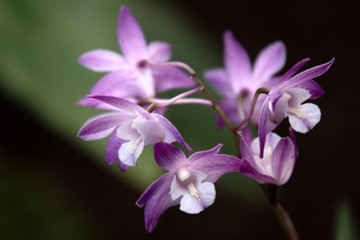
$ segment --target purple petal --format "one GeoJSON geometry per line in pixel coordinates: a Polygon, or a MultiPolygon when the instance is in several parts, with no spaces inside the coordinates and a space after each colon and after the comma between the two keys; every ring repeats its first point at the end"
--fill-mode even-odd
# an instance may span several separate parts
{"type": "Polygon", "coordinates": [[[90,69],[94,71],[100,72],[105,71],[112,71],[128,67],[126,63],[121,55],[111,51],[105,50],[94,50],[84,54],[78,59],[79,63],[90,69]]]}
{"type": "Polygon", "coordinates": [[[119,168],[123,171],[126,171],[128,167],[129,166],[127,166],[120,162],[119,158],[118,151],[122,144],[126,142],[126,141],[116,136],[116,130],[114,130],[111,134],[109,138],[107,143],[105,157],[106,163],[110,165],[115,162],[119,162],[118,163],[119,168]]]}
{"type": "Polygon", "coordinates": [[[258,133],[260,144],[260,155],[259,153],[260,158],[263,158],[263,155],[265,144],[267,134],[276,128],[277,124],[271,121],[270,118],[270,113],[268,105],[269,105],[269,98],[267,97],[263,104],[263,105],[260,112],[259,123],[258,133]]]}
{"type": "Polygon", "coordinates": [[[206,71],[204,75],[205,79],[209,82],[216,91],[225,96],[231,96],[239,94],[233,90],[231,83],[231,82],[224,69],[220,68],[218,69],[214,69],[206,71]]]}
{"type": "Polygon", "coordinates": [[[314,67],[304,71],[296,75],[289,80],[290,81],[284,82],[283,88],[291,88],[295,86],[298,86],[303,83],[319,76],[325,73],[331,66],[334,61],[334,59],[333,59],[328,62],[324,64],[320,65],[314,67]]]}
{"type": "Polygon", "coordinates": [[[274,184],[275,182],[276,181],[272,178],[268,176],[264,175],[256,170],[247,160],[248,159],[245,159],[241,161],[240,172],[244,175],[257,181],[261,183],[274,184]]]}
{"type": "Polygon", "coordinates": [[[136,64],[140,61],[148,58],[148,55],[146,41],[142,31],[139,25],[130,10],[127,6],[123,5],[120,10],[120,14],[118,22],[118,29],[117,27],[119,45],[123,53],[127,60],[131,63],[136,64]]]}
{"type": "Polygon", "coordinates": [[[94,96],[88,96],[91,98],[96,99],[103,102],[111,105],[117,108],[118,110],[126,112],[129,114],[137,113],[148,114],[148,112],[147,111],[136,104],[123,99],[117,97],[109,96],[96,95],[94,96]]]}
{"type": "Polygon", "coordinates": [[[286,57],[286,50],[285,45],[280,41],[276,41],[278,42],[273,43],[260,52],[260,53],[257,58],[254,65],[254,80],[255,80],[259,83],[260,83],[267,80],[272,76],[282,69],[285,63],[286,57]]]}
{"type": "Polygon", "coordinates": [[[181,88],[188,88],[194,86],[195,84],[194,80],[192,79],[185,73],[179,69],[174,67],[155,67],[153,68],[152,69],[152,74],[155,81],[156,87],[155,85],[156,91],[156,92],[160,92],[172,89],[181,88]]]}
{"type": "Polygon", "coordinates": [[[286,183],[291,175],[294,167],[295,161],[295,149],[294,145],[289,137],[285,138],[282,138],[277,145],[274,150],[272,154],[272,158],[271,163],[274,176],[276,180],[276,185],[282,185],[286,183]]]}
{"type": "Polygon", "coordinates": [[[171,55],[171,45],[167,43],[163,42],[151,42],[148,47],[149,57],[150,60],[154,62],[164,62],[169,60],[171,55]]]}
{"type": "Polygon", "coordinates": [[[179,143],[184,147],[190,152],[192,151],[192,150],[184,140],[179,132],[176,128],[171,122],[161,115],[153,113],[154,114],[150,114],[156,119],[157,119],[159,125],[160,125],[162,129],[165,133],[165,137],[163,141],[167,143],[171,143],[175,141],[179,143]]]}
{"type": "Polygon", "coordinates": [[[169,144],[161,142],[154,144],[154,156],[157,163],[160,167],[168,171],[175,171],[179,165],[180,165],[186,161],[186,157],[184,153],[178,148],[169,144]]]}
{"type": "Polygon", "coordinates": [[[288,80],[297,72],[309,61],[310,61],[310,58],[307,58],[303,59],[298,62],[289,70],[281,77],[278,83],[279,88],[281,85],[279,84],[286,82],[288,80]]]}
{"type": "MultiPolygon", "coordinates": [[[[126,70],[122,69],[122,70],[112,72],[107,74],[96,83],[88,95],[101,95],[114,96],[126,99],[130,101],[135,101],[136,98],[141,98],[146,95],[142,87],[136,80],[134,73],[131,68],[126,70]]],[[[79,105],[94,107],[104,109],[109,109],[113,111],[114,107],[113,107],[101,101],[96,100],[91,98],[85,98],[78,101],[79,105]]]]}
{"type": "Polygon", "coordinates": [[[246,85],[249,80],[251,73],[251,65],[250,60],[245,49],[241,45],[234,37],[230,31],[226,31],[224,35],[224,39],[225,51],[224,57],[225,67],[229,76],[232,86],[235,92],[237,92],[240,90],[240,86],[245,84],[246,85]]]}
{"type": "Polygon", "coordinates": [[[113,129],[121,124],[125,121],[129,119],[129,115],[125,114],[120,114],[117,112],[113,112],[115,113],[106,113],[92,118],[87,121],[80,130],[78,134],[78,136],[84,140],[90,140],[99,139],[104,137],[108,135],[113,129]]]}
{"type": "Polygon", "coordinates": [[[211,182],[215,182],[224,174],[230,172],[238,172],[240,169],[241,160],[238,158],[233,156],[221,154],[216,154],[223,145],[220,144],[213,148],[207,151],[203,151],[195,153],[188,158],[191,163],[191,168],[199,171],[205,173],[208,177],[203,181],[211,182]]]}
{"type": "Polygon", "coordinates": [[[324,93],[324,91],[320,85],[316,82],[312,80],[310,80],[305,82],[304,82],[298,85],[295,85],[294,88],[302,88],[308,90],[310,92],[311,96],[309,99],[315,99],[321,97],[324,93]]]}
{"type": "Polygon", "coordinates": [[[248,128],[246,127],[240,133],[240,148],[241,158],[246,159],[251,165],[256,166],[254,155],[251,148],[252,142],[253,140],[250,132],[248,128]]]}
{"type": "Polygon", "coordinates": [[[173,201],[169,193],[170,191],[170,186],[174,175],[170,173],[167,173],[163,175],[149,186],[136,203],[137,206],[142,207],[146,204],[145,211],[145,223],[147,231],[150,232],[153,230],[162,214],[170,207],[179,204],[179,200],[173,201]]]}

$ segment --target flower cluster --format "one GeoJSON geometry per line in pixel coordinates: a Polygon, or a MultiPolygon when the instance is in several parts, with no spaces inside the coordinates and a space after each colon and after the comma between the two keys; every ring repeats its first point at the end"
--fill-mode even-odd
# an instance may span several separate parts
{"type": "Polygon", "coordinates": [[[306,133],[318,123],[321,115],[319,107],[314,104],[303,102],[323,96],[323,90],[313,79],[325,73],[334,60],[296,74],[309,59],[301,60],[283,75],[276,75],[285,65],[285,45],[280,41],[274,42],[260,52],[253,66],[245,50],[229,30],[224,35],[224,67],[205,71],[205,78],[223,98],[218,105],[193,69],[184,63],[169,61],[171,50],[170,44],[162,42],[153,42],[147,45],[142,30],[127,6],[121,6],[117,32],[120,49],[123,55],[107,50],[93,50],[82,55],[79,59],[80,63],[91,70],[101,72],[109,72],[97,82],[86,97],[80,100],[78,104],[112,111],[92,118],[86,122],[77,135],[84,140],[91,140],[103,138],[109,135],[105,157],[107,164],[117,163],[121,170],[126,171],[128,167],[137,165],[137,161],[145,146],[153,145],[155,162],[167,172],[149,186],[136,203],[140,207],[145,206],[145,218],[146,228],[149,232],[153,230],[164,211],[171,206],[180,205],[180,210],[190,214],[196,214],[213,204],[216,194],[214,184],[224,173],[237,172],[254,179],[262,184],[281,185],[285,184],[291,176],[298,153],[294,132],[306,133]],[[222,127],[226,123],[231,131],[238,146],[239,156],[219,154],[221,143],[210,150],[197,152],[187,157],[184,152],[171,143],[178,142],[188,153],[192,151],[177,129],[164,115],[164,109],[182,103],[203,104],[215,108],[218,125],[222,127]],[[290,123],[290,137],[281,137],[273,132],[286,116],[290,123]],[[158,99],[158,93],[174,88],[192,88],[170,99],[158,99]],[[192,94],[200,91],[204,92],[208,99],[187,98],[192,94]],[[258,128],[258,137],[250,131],[248,125],[258,128]]]}

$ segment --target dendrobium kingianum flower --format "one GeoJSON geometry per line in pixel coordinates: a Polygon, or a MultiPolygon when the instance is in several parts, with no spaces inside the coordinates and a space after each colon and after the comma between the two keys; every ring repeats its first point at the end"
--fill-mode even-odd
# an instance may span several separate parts
{"type": "Polygon", "coordinates": [[[162,142],[155,144],[154,149],[155,160],[159,166],[168,171],[157,180],[150,185],[137,202],[138,207],[146,205],[145,210],[145,222],[147,231],[151,232],[156,225],[160,217],[167,208],[180,204],[180,210],[190,214],[196,214],[202,211],[207,207],[213,204],[216,194],[214,184],[223,174],[230,172],[238,172],[241,161],[240,159],[229,155],[217,154],[222,145],[220,144],[213,148],[207,151],[198,152],[193,154],[187,159],[185,155],[181,150],[174,146],[162,142]]]}
{"type": "MultiPolygon", "coordinates": [[[[205,78],[224,98],[219,104],[231,122],[238,123],[244,119],[249,113],[251,102],[256,90],[261,87],[272,87],[278,78],[273,77],[276,73],[282,69],[285,63],[286,55],[286,50],[284,44],[280,41],[274,42],[260,52],[255,62],[253,68],[247,53],[240,43],[236,40],[231,32],[227,31],[224,35],[224,61],[225,69],[221,68],[209,70],[205,73],[205,78]]],[[[256,105],[254,113],[251,119],[256,126],[261,103],[264,101],[265,96],[260,96],[256,105]]],[[[218,117],[218,122],[220,126],[224,125],[223,121],[218,117]]]]}
{"type": "MultiPolygon", "coordinates": [[[[142,31],[136,20],[127,6],[122,6],[120,12],[117,31],[119,45],[122,52],[123,56],[115,52],[101,49],[90,51],[84,54],[79,58],[79,62],[86,67],[97,72],[109,72],[96,83],[88,95],[99,95],[116,96],[134,102],[148,98],[156,97],[156,93],[175,88],[187,88],[194,85],[194,81],[179,69],[173,66],[165,66],[157,67],[156,64],[162,64],[169,60],[171,53],[171,48],[169,44],[162,42],[153,42],[147,45],[142,31]]],[[[104,103],[92,98],[83,98],[77,104],[105,109],[109,109],[110,105],[104,103]]]]}
{"type": "Polygon", "coordinates": [[[259,124],[258,133],[260,140],[260,156],[262,159],[267,134],[274,130],[281,122],[284,118],[288,117],[291,126],[296,132],[305,133],[312,129],[320,120],[321,114],[319,107],[317,105],[310,103],[303,104],[304,101],[317,98],[323,96],[323,90],[313,79],[325,73],[333,63],[334,59],[324,64],[316,66],[293,76],[309,59],[304,59],[296,64],[279,80],[278,84],[271,89],[263,103],[259,118],[259,124]]]}
{"type": "Polygon", "coordinates": [[[293,136],[293,141],[288,137],[282,138],[276,134],[271,132],[272,133],[267,134],[265,147],[264,148],[264,154],[263,158],[260,158],[260,146],[259,138],[253,139],[250,132],[246,126],[241,133],[240,131],[241,140],[240,149],[243,160],[239,171],[244,175],[253,179],[263,184],[282,185],[286,183],[292,174],[297,155],[297,150],[295,138],[293,136]]]}
{"type": "Polygon", "coordinates": [[[171,122],[161,115],[154,113],[150,113],[136,104],[122,99],[110,96],[90,96],[92,98],[114,107],[117,111],[103,114],[90,119],[84,125],[79,131],[78,136],[85,140],[92,140],[99,139],[111,134],[108,141],[106,151],[106,163],[111,164],[117,160],[121,169],[125,171],[128,166],[136,166],[136,162],[142,151],[145,146],[161,142],[171,143],[177,141],[189,151],[191,150],[175,127],[171,122]]]}

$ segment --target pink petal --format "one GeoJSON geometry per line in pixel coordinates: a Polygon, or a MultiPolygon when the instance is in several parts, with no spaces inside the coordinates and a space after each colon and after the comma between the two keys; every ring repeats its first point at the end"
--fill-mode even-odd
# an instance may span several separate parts
{"type": "Polygon", "coordinates": [[[111,51],[105,50],[94,50],[84,54],[78,59],[79,63],[80,63],[86,67],[94,71],[100,72],[105,71],[112,71],[128,67],[126,63],[121,55],[111,51]]]}
{"type": "Polygon", "coordinates": [[[155,81],[155,84],[156,92],[160,92],[172,89],[183,88],[188,88],[194,86],[195,84],[194,80],[192,79],[185,73],[179,69],[174,67],[155,67],[153,68],[152,69],[152,74],[155,81]]]}
{"type": "Polygon", "coordinates": [[[118,113],[119,112],[116,112],[112,113],[108,113],[97,116],[90,119],[86,122],[80,130],[78,134],[79,137],[85,140],[90,140],[99,139],[104,137],[108,135],[112,131],[113,131],[116,126],[118,126],[125,121],[128,120],[129,116],[127,114],[123,115],[118,113]]]}
{"type": "Polygon", "coordinates": [[[127,6],[123,5],[120,10],[120,14],[118,22],[118,29],[117,27],[119,45],[123,53],[127,60],[131,63],[136,64],[140,61],[148,58],[148,54],[146,42],[145,38],[141,29],[138,23],[127,6]]]}
{"type": "Polygon", "coordinates": [[[150,60],[154,62],[165,62],[169,60],[171,56],[171,45],[167,43],[163,42],[151,42],[148,47],[149,57],[150,60]]]}
{"type": "Polygon", "coordinates": [[[239,92],[241,85],[247,85],[251,75],[251,65],[250,60],[245,50],[238,41],[234,38],[233,34],[229,31],[224,33],[224,38],[225,52],[224,57],[225,67],[231,81],[232,87],[235,92],[239,92]]]}
{"type": "Polygon", "coordinates": [[[169,193],[170,191],[170,185],[172,181],[174,175],[170,173],[167,173],[163,175],[149,186],[136,203],[137,206],[142,207],[146,204],[145,211],[145,223],[147,231],[151,232],[157,224],[158,220],[165,211],[168,208],[179,204],[179,200],[172,200],[169,193]]]}
{"type": "Polygon", "coordinates": [[[165,137],[163,141],[167,143],[171,143],[175,141],[179,143],[190,152],[192,151],[192,150],[184,140],[180,133],[179,132],[176,128],[171,122],[161,115],[153,113],[154,114],[150,114],[156,119],[157,119],[158,123],[161,127],[165,134],[165,137]]]}
{"type": "Polygon", "coordinates": [[[154,156],[157,163],[160,167],[168,171],[175,171],[177,167],[181,165],[186,161],[186,157],[184,153],[178,148],[169,144],[161,142],[154,144],[154,156]]]}
{"type": "Polygon", "coordinates": [[[323,74],[330,68],[334,61],[334,59],[333,59],[328,62],[321,65],[316,66],[312,68],[306,70],[298,74],[293,77],[288,81],[284,83],[283,87],[286,88],[291,88],[295,86],[298,86],[303,83],[319,76],[323,74]]]}
{"type": "Polygon", "coordinates": [[[255,80],[259,83],[260,83],[267,80],[283,68],[286,58],[286,52],[285,45],[280,41],[276,41],[278,42],[273,43],[260,52],[260,53],[257,58],[254,65],[254,80],[255,80]]]}
{"type": "Polygon", "coordinates": [[[225,70],[221,68],[217,69],[214,69],[206,71],[204,75],[205,79],[209,82],[216,91],[225,96],[230,97],[238,94],[238,92],[235,92],[235,89],[233,89],[231,82],[225,70]]]}
{"type": "Polygon", "coordinates": [[[295,148],[293,143],[289,137],[285,138],[283,138],[279,141],[274,150],[272,154],[272,158],[271,163],[274,176],[274,177],[276,181],[275,185],[282,185],[286,183],[292,174],[295,163],[295,148]]]}
{"type": "Polygon", "coordinates": [[[195,153],[188,158],[191,163],[191,168],[199,171],[204,173],[208,176],[204,181],[213,182],[217,181],[223,174],[230,172],[238,172],[240,168],[241,160],[238,158],[233,156],[221,154],[216,154],[220,149],[222,145],[220,144],[213,148],[207,151],[203,151],[195,153]]]}

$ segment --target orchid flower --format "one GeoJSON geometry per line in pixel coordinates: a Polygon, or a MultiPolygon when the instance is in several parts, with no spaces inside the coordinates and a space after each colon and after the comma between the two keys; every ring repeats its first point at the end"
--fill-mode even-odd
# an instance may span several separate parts
{"type": "Polygon", "coordinates": [[[252,139],[251,133],[246,126],[240,133],[241,139],[240,150],[243,158],[240,170],[241,173],[246,176],[254,179],[263,184],[282,185],[286,183],[292,174],[297,155],[297,149],[295,139],[291,140],[289,137],[283,138],[274,133],[270,133],[267,135],[263,158],[260,158],[260,145],[259,138],[252,139]]]}
{"type": "Polygon", "coordinates": [[[230,172],[238,172],[240,166],[241,160],[235,157],[221,154],[217,154],[222,145],[220,144],[213,148],[207,151],[198,152],[193,154],[187,159],[184,153],[179,149],[169,144],[163,143],[157,143],[154,147],[155,160],[159,166],[168,171],[157,180],[151,184],[136,203],[140,207],[146,205],[145,210],[145,221],[147,231],[151,232],[156,225],[160,217],[167,208],[180,204],[180,210],[190,214],[196,214],[202,211],[207,207],[213,204],[216,194],[214,184],[223,174],[230,172]]]}
{"type": "Polygon", "coordinates": [[[320,97],[323,95],[323,90],[313,79],[325,73],[333,63],[334,59],[324,64],[316,66],[293,76],[309,59],[304,59],[293,66],[279,81],[277,85],[272,88],[263,103],[262,106],[259,118],[259,127],[258,132],[260,140],[260,156],[262,159],[267,134],[275,129],[281,122],[284,118],[288,117],[291,126],[296,132],[305,133],[312,129],[320,120],[321,114],[319,107],[317,105],[310,103],[303,104],[304,101],[320,97]]]}
{"type": "Polygon", "coordinates": [[[108,141],[106,151],[106,163],[111,164],[117,160],[121,169],[125,171],[128,166],[136,166],[136,162],[142,151],[145,146],[161,142],[171,143],[177,141],[189,151],[192,149],[187,145],[178,131],[166,118],[161,115],[154,113],[150,113],[136,104],[122,99],[110,96],[90,96],[92,98],[110,105],[117,109],[117,111],[103,114],[92,118],[86,122],[77,135],[84,140],[92,140],[99,139],[111,134],[108,141]]]}
{"type": "MultiPolygon", "coordinates": [[[[146,41],[141,28],[128,7],[124,5],[121,7],[117,30],[118,40],[123,56],[115,52],[101,49],[90,51],[84,54],[79,58],[79,62],[86,67],[97,72],[109,72],[96,83],[89,95],[103,95],[120,97],[133,102],[147,98],[156,97],[156,93],[175,88],[185,88],[193,86],[194,83],[186,74],[176,67],[170,66],[155,67],[150,63],[164,63],[170,58],[171,52],[171,48],[169,44],[162,42],[153,42],[146,46],[146,41]]],[[[93,98],[85,98],[77,102],[81,105],[89,106],[108,110],[111,106],[93,98]]]]}
{"type": "MultiPolygon", "coordinates": [[[[244,119],[249,112],[252,99],[257,89],[261,87],[271,87],[276,83],[276,78],[273,78],[274,74],[281,70],[285,63],[286,55],[285,45],[280,41],[276,41],[261,51],[252,67],[248,54],[238,41],[234,37],[230,30],[224,33],[224,61],[225,69],[221,68],[209,70],[205,73],[205,78],[224,98],[219,104],[229,119],[234,123],[238,123],[244,119]]],[[[255,111],[252,118],[253,123],[257,125],[257,120],[260,108],[265,97],[260,96],[256,105],[255,111]]],[[[224,126],[223,122],[219,117],[217,118],[219,126],[224,126]]]]}

